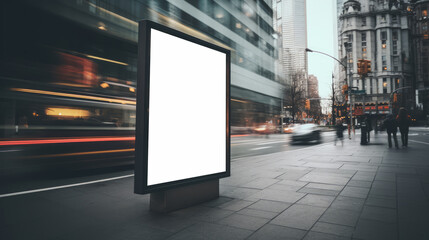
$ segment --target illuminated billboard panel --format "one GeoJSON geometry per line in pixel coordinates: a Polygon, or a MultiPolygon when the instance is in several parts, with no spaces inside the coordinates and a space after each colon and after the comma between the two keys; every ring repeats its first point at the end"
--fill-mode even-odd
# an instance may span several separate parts
{"type": "Polygon", "coordinates": [[[206,180],[229,176],[229,91],[230,81],[229,76],[230,52],[227,50],[150,21],[141,21],[139,28],[139,61],[137,95],[136,163],[135,193],[145,193],[206,180]]]}

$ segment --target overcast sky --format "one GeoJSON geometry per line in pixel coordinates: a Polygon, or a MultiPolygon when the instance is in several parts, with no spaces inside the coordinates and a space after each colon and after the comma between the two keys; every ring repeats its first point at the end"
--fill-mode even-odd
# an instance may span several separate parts
{"type": "MultiPolygon", "coordinates": [[[[334,51],[334,31],[336,32],[334,17],[336,14],[336,0],[307,0],[307,26],[308,48],[326,53],[332,56],[337,55],[334,51]]],[[[323,55],[316,53],[308,53],[308,73],[317,76],[319,83],[319,95],[323,98],[329,97],[332,77],[332,73],[334,70],[334,66],[335,60],[323,55]]]]}

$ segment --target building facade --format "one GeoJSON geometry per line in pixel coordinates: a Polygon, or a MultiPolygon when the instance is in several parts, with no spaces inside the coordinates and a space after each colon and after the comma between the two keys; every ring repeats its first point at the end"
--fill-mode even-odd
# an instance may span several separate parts
{"type": "Polygon", "coordinates": [[[352,104],[355,116],[366,114],[388,114],[390,110],[397,111],[400,102],[409,109],[413,109],[413,71],[409,20],[407,13],[390,4],[388,0],[349,0],[344,2],[339,19],[339,38],[340,44],[339,56],[347,66],[347,82],[349,90],[359,91],[355,94],[351,94],[349,98],[352,104]],[[371,64],[371,71],[365,76],[358,75],[358,60],[369,60],[371,64]],[[403,101],[396,101],[399,97],[403,101]],[[397,93],[399,96],[393,95],[397,93]]]}
{"type": "Polygon", "coordinates": [[[418,109],[422,111],[422,115],[421,117],[427,120],[429,119],[429,18],[428,14],[429,8],[429,0],[418,0],[412,5],[413,9],[413,22],[412,27],[413,33],[414,61],[415,65],[416,89],[416,104],[418,109]]]}
{"type": "MultiPolygon", "coordinates": [[[[5,18],[12,23],[13,28],[7,28],[4,33],[4,42],[10,46],[9,50],[2,60],[5,64],[0,77],[4,76],[18,78],[38,84],[38,77],[49,80],[49,84],[61,82],[61,75],[65,82],[62,86],[68,86],[72,92],[78,87],[77,80],[73,77],[65,78],[63,69],[71,69],[76,62],[87,62],[91,70],[89,75],[95,83],[86,85],[80,84],[78,90],[103,92],[107,95],[114,92],[109,92],[112,86],[129,85],[135,90],[137,75],[137,55],[138,21],[144,19],[151,20],[220,46],[231,50],[231,126],[249,126],[279,118],[284,87],[283,82],[276,78],[275,62],[278,56],[273,26],[272,0],[236,0],[232,1],[214,0],[153,0],[141,1],[133,0],[117,1],[103,0],[73,1],[61,0],[52,2],[48,1],[35,2],[22,0],[4,6],[10,10],[5,18]],[[25,43],[26,36],[17,29],[26,29],[26,22],[31,22],[38,38],[31,41],[32,49],[38,49],[42,52],[50,52],[56,58],[67,59],[62,62],[52,62],[39,66],[47,59],[37,59],[35,53],[29,57],[21,53],[20,46],[25,43]],[[97,82],[106,79],[116,84],[105,84],[103,89],[97,82]]],[[[125,96],[132,98],[135,93],[127,91],[125,96]]],[[[210,116],[201,116],[201,121],[210,116]]],[[[24,116],[28,119],[34,116],[24,116]]]]}

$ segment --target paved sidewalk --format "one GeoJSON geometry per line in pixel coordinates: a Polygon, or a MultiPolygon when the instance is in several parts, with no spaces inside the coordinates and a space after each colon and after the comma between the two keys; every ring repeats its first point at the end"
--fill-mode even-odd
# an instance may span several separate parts
{"type": "Polygon", "coordinates": [[[345,140],[344,146],[327,143],[293,151],[236,159],[231,163],[232,176],[221,180],[220,198],[200,205],[166,214],[157,214],[149,211],[149,196],[133,195],[133,179],[129,178],[108,182],[4,198],[0,199],[1,212],[0,239],[187,239],[393,239],[429,239],[429,145],[411,141],[408,149],[387,149],[385,134],[379,134],[368,146],[361,146],[357,135],[355,140],[345,140]]]}

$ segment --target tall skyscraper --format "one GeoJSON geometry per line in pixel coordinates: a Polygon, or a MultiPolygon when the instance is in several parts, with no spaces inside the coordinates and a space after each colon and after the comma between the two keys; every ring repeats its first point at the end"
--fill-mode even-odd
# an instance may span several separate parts
{"type": "Polygon", "coordinates": [[[306,0],[281,0],[279,1],[274,1],[274,10],[276,13],[274,20],[274,26],[281,36],[282,46],[280,55],[284,74],[285,76],[286,82],[290,84],[290,76],[298,72],[302,74],[306,77],[308,73],[307,53],[304,51],[307,46],[307,31],[306,8],[306,0]]]}

